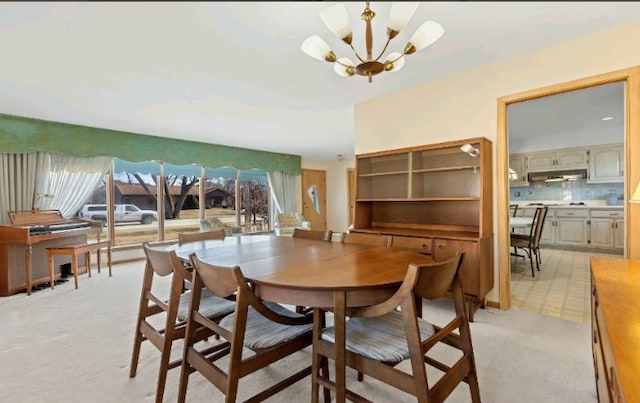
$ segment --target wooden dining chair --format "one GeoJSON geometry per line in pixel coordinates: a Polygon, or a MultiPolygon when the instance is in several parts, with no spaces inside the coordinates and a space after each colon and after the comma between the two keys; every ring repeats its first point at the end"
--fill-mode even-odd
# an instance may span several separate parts
{"type": "Polygon", "coordinates": [[[386,247],[390,246],[392,241],[392,237],[390,236],[374,234],[362,233],[353,233],[343,232],[341,238],[340,242],[345,243],[349,243],[369,245],[385,246],[386,247]]]}
{"type": "Polygon", "coordinates": [[[516,254],[519,249],[525,252],[530,261],[532,277],[535,277],[534,264],[534,258],[537,270],[540,271],[540,266],[541,260],[539,248],[540,240],[548,211],[548,206],[537,207],[534,213],[529,234],[524,234],[510,233],[510,246],[514,248],[514,251],[517,256],[524,256],[516,254]]]}
{"type": "Polygon", "coordinates": [[[178,244],[181,245],[185,243],[209,240],[220,240],[225,238],[226,234],[224,229],[220,229],[211,231],[190,233],[178,233],[178,244]]]}
{"type": "MultiPolygon", "coordinates": [[[[146,263],[143,279],[129,377],[132,378],[136,376],[141,346],[144,341],[149,341],[161,353],[156,391],[156,403],[162,403],[168,370],[180,366],[182,361],[181,357],[172,359],[171,350],[174,341],[185,337],[186,323],[189,306],[191,291],[184,289],[183,284],[191,279],[192,275],[184,266],[174,251],[151,247],[148,242],[143,245],[146,257],[146,263]],[[170,287],[167,298],[158,290],[162,287],[154,287],[154,278],[171,276],[170,287]]],[[[233,301],[217,297],[208,292],[199,292],[200,300],[199,308],[200,314],[215,321],[232,312],[235,306],[233,301]]],[[[215,334],[207,329],[200,329],[196,334],[192,336],[192,340],[203,340],[215,334]]]]}
{"type": "MultiPolygon", "coordinates": [[[[224,267],[208,264],[193,254],[190,258],[195,271],[191,306],[188,318],[183,361],[180,379],[178,401],[185,402],[189,375],[196,371],[219,389],[225,396],[225,402],[235,402],[238,394],[238,383],[240,379],[311,345],[312,325],[312,315],[301,315],[278,304],[260,300],[244,277],[239,266],[224,267]],[[203,287],[220,298],[236,295],[235,313],[227,316],[218,323],[204,316],[199,309],[200,301],[200,291],[203,287]],[[204,354],[193,347],[197,341],[196,330],[206,328],[219,335],[223,341],[218,346],[218,351],[211,354],[204,354]]],[[[307,366],[286,377],[285,379],[253,396],[249,401],[262,401],[311,374],[311,367],[307,366]]]]}
{"type": "Polygon", "coordinates": [[[295,228],[292,233],[292,237],[310,239],[325,241],[331,241],[332,235],[332,230],[306,230],[298,228],[295,228]]]}
{"type": "MultiPolygon", "coordinates": [[[[418,402],[442,402],[463,382],[468,384],[472,402],[480,403],[480,396],[469,324],[459,274],[462,258],[462,253],[452,258],[435,264],[409,265],[405,278],[397,292],[384,302],[363,308],[347,309],[349,318],[346,322],[346,355],[344,359],[345,365],[416,397],[418,402]],[[445,326],[439,326],[419,317],[416,312],[416,296],[429,300],[446,296],[450,289],[452,294],[454,310],[445,326]],[[429,372],[439,376],[434,379],[428,379],[427,370],[430,366],[438,370],[429,372]],[[398,368],[398,364],[409,360],[408,370],[398,368]],[[456,354],[450,354],[442,349],[452,350],[456,354]]],[[[312,402],[317,402],[320,385],[335,391],[335,383],[321,372],[320,364],[327,359],[335,360],[335,331],[333,327],[323,328],[315,323],[313,340],[312,402]]],[[[371,401],[348,389],[346,393],[351,401],[371,401]]],[[[314,315],[320,316],[323,311],[319,308],[314,308],[314,315]]]]}
{"type": "MultiPolygon", "coordinates": [[[[333,232],[330,230],[321,231],[323,230],[307,230],[295,228],[291,236],[295,238],[300,238],[316,240],[323,241],[331,241],[333,232]]],[[[296,313],[308,313],[312,312],[312,307],[296,306],[296,313]]]]}

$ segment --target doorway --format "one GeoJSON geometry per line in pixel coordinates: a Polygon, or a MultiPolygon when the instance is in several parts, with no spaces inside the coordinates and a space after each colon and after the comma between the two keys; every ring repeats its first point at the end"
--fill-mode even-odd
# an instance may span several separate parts
{"type": "MultiPolygon", "coordinates": [[[[615,82],[624,82],[625,90],[625,131],[624,135],[625,155],[625,171],[624,195],[630,194],[631,183],[634,187],[640,178],[640,174],[633,174],[630,168],[634,152],[630,151],[632,144],[637,144],[637,140],[631,140],[629,134],[632,128],[636,128],[640,123],[640,114],[630,106],[640,104],[640,95],[630,91],[630,88],[637,88],[640,68],[633,68],[552,86],[504,97],[498,99],[498,127],[497,146],[498,200],[498,218],[499,262],[499,277],[500,309],[510,309],[511,291],[510,287],[511,273],[509,239],[510,238],[509,219],[508,149],[507,106],[512,104],[567,92],[615,82]]],[[[625,231],[625,257],[629,255],[629,250],[634,246],[633,242],[638,242],[634,231],[629,224],[625,231]]],[[[625,205],[625,219],[627,223],[633,216],[634,210],[625,205]]]]}

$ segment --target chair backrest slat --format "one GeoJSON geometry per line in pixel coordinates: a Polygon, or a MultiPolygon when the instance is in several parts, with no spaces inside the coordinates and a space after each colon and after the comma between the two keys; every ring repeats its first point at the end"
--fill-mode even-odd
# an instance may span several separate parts
{"type": "Polygon", "coordinates": [[[225,233],[224,229],[219,229],[219,230],[203,232],[193,233],[178,233],[178,239],[179,245],[190,242],[194,242],[208,240],[221,240],[225,238],[225,233]]]}
{"type": "Polygon", "coordinates": [[[236,292],[238,288],[238,284],[240,284],[244,281],[246,283],[239,267],[237,266],[229,267],[217,266],[209,264],[199,259],[195,253],[190,256],[191,264],[198,272],[199,276],[206,287],[215,295],[222,298],[228,297],[236,292]],[[199,267],[206,267],[206,270],[199,270],[199,267]]]}
{"type": "Polygon", "coordinates": [[[417,281],[414,289],[414,293],[419,296],[426,299],[434,299],[442,297],[448,292],[462,262],[463,254],[457,254],[456,256],[446,260],[432,264],[414,265],[419,272],[417,281]]]}
{"type": "Polygon", "coordinates": [[[332,231],[330,230],[323,231],[319,230],[308,230],[297,228],[295,228],[292,236],[298,238],[310,239],[326,241],[330,241],[332,237],[332,231]]]}

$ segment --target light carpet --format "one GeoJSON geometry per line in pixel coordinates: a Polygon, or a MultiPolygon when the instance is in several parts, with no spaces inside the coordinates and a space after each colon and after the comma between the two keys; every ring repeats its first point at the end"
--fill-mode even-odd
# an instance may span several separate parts
{"type": "MultiPolygon", "coordinates": [[[[143,343],[137,377],[130,379],[128,375],[144,262],[113,265],[113,277],[109,278],[105,271],[90,278],[84,275],[79,278],[79,289],[74,289],[73,281],[32,293],[0,298],[0,402],[154,402],[159,354],[148,342],[143,343]]],[[[486,403],[553,403],[588,403],[597,402],[590,339],[590,325],[566,321],[519,311],[488,308],[479,310],[471,327],[482,401],[486,403]]],[[[284,374],[310,364],[312,355],[307,349],[240,381],[238,402],[246,399],[284,374]]],[[[376,402],[414,402],[413,398],[370,378],[358,383],[354,371],[347,371],[347,382],[349,387],[376,402]]],[[[224,402],[222,394],[197,373],[190,376],[187,402],[224,402]]],[[[304,402],[310,400],[310,376],[271,398],[268,402],[304,402]]],[[[425,317],[440,324],[452,311],[450,300],[444,299],[425,304],[425,317]]],[[[177,401],[179,369],[169,371],[164,402],[177,401]]],[[[468,387],[463,384],[457,388],[447,402],[470,402],[468,387]]],[[[174,354],[181,354],[182,343],[176,343],[174,354]]]]}

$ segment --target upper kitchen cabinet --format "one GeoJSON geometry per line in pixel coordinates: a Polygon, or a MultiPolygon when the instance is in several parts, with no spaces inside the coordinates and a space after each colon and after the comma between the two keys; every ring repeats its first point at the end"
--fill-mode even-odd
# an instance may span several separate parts
{"type": "Polygon", "coordinates": [[[553,151],[536,152],[528,154],[528,162],[527,167],[528,171],[543,171],[564,169],[587,168],[588,162],[588,152],[587,148],[570,148],[561,150],[553,151]]]}
{"type": "Polygon", "coordinates": [[[589,169],[589,175],[586,183],[605,183],[624,182],[624,173],[623,169],[624,157],[624,144],[609,144],[611,145],[594,146],[590,148],[589,169]]]}
{"type": "Polygon", "coordinates": [[[510,179],[509,186],[528,186],[527,173],[527,156],[523,154],[514,154],[509,156],[509,168],[515,172],[516,172],[517,176],[515,179],[510,179]]]}

